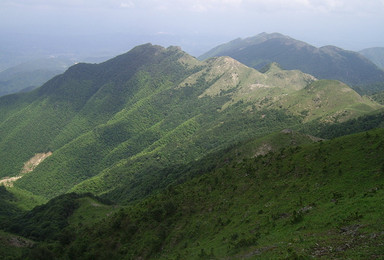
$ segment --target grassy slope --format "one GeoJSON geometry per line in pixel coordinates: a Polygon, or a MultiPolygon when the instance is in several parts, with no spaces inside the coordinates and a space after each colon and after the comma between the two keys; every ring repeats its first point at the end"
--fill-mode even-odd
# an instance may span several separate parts
{"type": "MultiPolygon", "coordinates": [[[[171,164],[186,163],[188,161],[169,161],[170,155],[175,159],[179,155],[197,159],[202,154],[207,153],[207,147],[223,148],[223,140],[228,144],[245,139],[255,132],[247,130],[253,126],[257,128],[260,136],[274,129],[280,129],[287,126],[297,124],[298,117],[309,120],[321,118],[328,122],[342,121],[363,114],[381,107],[375,103],[364,99],[355,92],[345,85],[335,81],[319,81],[312,84],[309,90],[303,91],[304,86],[315,79],[298,71],[283,71],[273,66],[264,74],[256,73],[233,60],[226,58],[220,58],[208,61],[212,63],[220,61],[220,71],[224,74],[199,97],[204,98],[209,95],[212,99],[219,97],[228,96],[232,98],[222,106],[219,114],[212,118],[213,122],[207,125],[204,121],[208,114],[202,114],[197,121],[189,121],[185,130],[191,134],[180,138],[178,133],[167,135],[169,142],[162,139],[132,158],[119,163],[105,170],[99,175],[75,187],[74,191],[92,191],[105,196],[120,201],[123,197],[134,199],[143,197],[137,193],[146,194],[165,186],[160,185],[164,181],[164,171],[168,172],[171,164]],[[265,108],[272,108],[286,100],[299,103],[300,98],[305,97],[311,106],[316,106],[316,101],[312,100],[317,96],[317,100],[324,99],[326,105],[318,115],[303,114],[311,108],[286,105],[286,109],[296,114],[296,118],[288,119],[284,113],[274,114],[265,108]],[[124,175],[128,175],[128,179],[121,188],[115,188],[125,179],[113,177],[124,175]],[[254,83],[269,85],[265,87],[251,89],[254,83]],[[143,161],[148,163],[149,169],[142,168],[143,161]],[[250,109],[255,111],[242,113],[240,117],[238,111],[246,111],[250,109]],[[274,99],[267,100],[270,93],[274,93],[274,99]],[[160,143],[169,143],[170,145],[157,146],[160,143]],[[282,78],[286,79],[284,83],[278,81],[282,78]],[[363,109],[357,110],[358,105],[363,109]],[[200,138],[206,141],[201,143],[200,138]],[[187,141],[181,142],[185,137],[187,141]]],[[[194,84],[199,75],[193,75],[184,80],[180,85],[194,84]]],[[[208,73],[207,79],[214,78],[216,65],[212,70],[198,72],[198,74],[208,73]]],[[[173,178],[167,177],[169,183],[173,178]]],[[[215,116],[215,110],[211,113],[215,116]]]]}
{"type": "MultiPolygon", "coordinates": [[[[40,246],[47,250],[71,257],[102,259],[109,258],[113,259],[130,258],[191,259],[222,258],[230,256],[248,258],[277,259],[294,258],[299,256],[310,257],[368,259],[384,256],[384,227],[382,221],[384,209],[382,202],[384,198],[384,129],[377,129],[371,131],[321,142],[288,147],[262,156],[254,157],[254,150],[250,152],[251,142],[229,150],[222,155],[213,169],[181,185],[173,185],[157,195],[125,208],[88,229],[80,230],[75,239],[64,246],[52,247],[40,246]]],[[[278,134],[275,138],[291,138],[292,133],[288,131],[284,134],[278,134]]]]}
{"type": "Polygon", "coordinates": [[[209,254],[212,247],[214,255],[221,257],[230,254],[245,255],[251,253],[282,257],[291,251],[300,254],[323,254],[331,256],[342,256],[361,257],[384,253],[379,241],[383,241],[381,220],[383,210],[380,202],[383,198],[383,159],[380,155],[383,151],[383,129],[375,132],[337,140],[327,143],[285,151],[257,159],[250,159],[218,169],[211,174],[204,176],[167,192],[155,199],[140,205],[144,210],[142,217],[147,217],[150,221],[143,221],[128,213],[126,219],[133,225],[138,224],[140,232],[134,234],[144,242],[135,244],[141,254],[151,253],[147,243],[161,237],[163,252],[180,253],[182,258],[205,253],[209,254]],[[348,250],[344,242],[349,242],[352,249],[348,250]],[[368,237],[363,241],[358,235],[368,237]],[[335,247],[335,252],[327,246],[335,247]],[[339,253],[338,249],[347,250],[339,253]]]}
{"type": "Polygon", "coordinates": [[[316,119],[322,119],[323,121],[336,122],[340,122],[366,114],[374,110],[381,108],[381,106],[373,102],[367,98],[361,96],[346,85],[338,81],[321,80],[321,81],[314,82],[303,89],[283,98],[280,102],[282,106],[301,115],[305,115],[305,121],[310,121],[316,119]]]}

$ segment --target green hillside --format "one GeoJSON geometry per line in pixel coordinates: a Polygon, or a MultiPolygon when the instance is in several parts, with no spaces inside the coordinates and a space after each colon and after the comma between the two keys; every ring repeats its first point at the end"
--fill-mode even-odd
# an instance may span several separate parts
{"type": "Polygon", "coordinates": [[[100,64],[77,64],[32,92],[9,95],[0,98],[0,241],[0,257],[7,259],[185,259],[260,258],[265,259],[330,258],[379,258],[384,255],[383,217],[384,129],[383,106],[379,96],[363,97],[341,81],[321,80],[298,70],[283,70],[279,64],[272,62],[259,71],[249,67],[229,57],[218,57],[199,61],[176,47],[163,47],[146,44],[100,64]]]}
{"type": "Polygon", "coordinates": [[[306,116],[305,120],[321,119],[325,122],[338,122],[368,113],[374,109],[379,109],[380,105],[374,105],[370,99],[361,96],[343,83],[338,81],[331,81],[324,80],[320,81],[317,81],[298,91],[281,99],[281,106],[293,111],[297,110],[297,113],[304,114],[306,116]]]}
{"type": "Polygon", "coordinates": [[[142,198],[162,189],[183,177],[183,173],[179,171],[197,160],[250,138],[258,137],[287,128],[293,128],[316,121],[331,123],[342,122],[382,108],[379,104],[360,96],[346,85],[335,81],[318,80],[312,76],[296,70],[290,71],[283,70],[276,64],[272,64],[262,72],[248,67],[229,57],[222,57],[199,61],[175,47],[164,48],[147,44],[135,48],[127,53],[100,64],[77,64],[32,92],[7,96],[0,99],[0,155],[3,161],[0,171],[0,177],[8,179],[17,178],[11,185],[47,199],[69,192],[91,192],[102,197],[125,203],[142,198]],[[51,155],[30,170],[24,172],[25,164],[40,154],[51,155]]]}
{"type": "Polygon", "coordinates": [[[238,39],[221,45],[216,47],[199,57],[202,60],[213,57],[220,56],[229,56],[249,66],[257,69],[261,69],[266,65],[273,62],[279,63],[282,68],[289,70],[296,69],[312,75],[320,79],[327,79],[338,80],[350,85],[356,90],[362,93],[370,93],[379,91],[384,89],[384,71],[376,66],[373,62],[358,53],[346,50],[333,46],[326,46],[319,48],[310,45],[304,42],[296,40],[287,36],[276,33],[269,34],[263,33],[256,36],[243,39],[238,39]]]}
{"type": "MultiPolygon", "coordinates": [[[[23,254],[24,259],[33,259],[50,256],[60,259],[74,258],[79,259],[220,259],[226,258],[295,259],[319,258],[330,259],[375,259],[384,256],[384,227],[383,222],[384,174],[384,129],[376,129],[371,131],[326,141],[313,140],[309,137],[288,130],[272,135],[261,140],[255,139],[219,153],[215,165],[208,170],[204,170],[204,159],[192,169],[201,171],[199,175],[180,185],[172,185],[158,194],[109,214],[112,208],[86,197],[81,198],[80,208],[74,210],[72,215],[67,218],[68,225],[54,240],[42,239],[35,248],[23,254]],[[90,208],[83,222],[93,218],[101,218],[95,223],[81,224],[79,215],[93,203],[98,205],[90,208]],[[273,143],[281,144],[280,148],[272,149],[267,153],[255,154],[255,150],[268,146],[274,147],[273,143]]],[[[28,213],[30,223],[37,227],[43,223],[34,216],[40,211],[36,209],[28,213]]],[[[49,208],[64,204],[52,202],[41,208],[53,213],[49,208]]],[[[45,233],[50,235],[48,226],[45,233]]]]}

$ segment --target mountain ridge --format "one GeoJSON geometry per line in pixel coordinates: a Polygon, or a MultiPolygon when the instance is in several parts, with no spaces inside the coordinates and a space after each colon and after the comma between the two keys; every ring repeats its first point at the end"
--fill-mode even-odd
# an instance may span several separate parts
{"type": "Polygon", "coordinates": [[[384,71],[380,69],[369,60],[360,54],[355,52],[344,50],[335,46],[325,46],[318,48],[306,43],[281,34],[270,34],[270,38],[265,32],[256,36],[238,40],[217,46],[198,58],[203,59],[215,56],[230,56],[251,67],[259,69],[272,62],[277,62],[286,70],[297,69],[310,74],[321,79],[330,79],[339,80],[350,85],[359,91],[377,91],[383,88],[379,86],[368,86],[370,85],[384,82],[384,71]],[[359,88],[358,86],[365,86],[359,88]]]}
{"type": "Polygon", "coordinates": [[[230,57],[219,57],[200,61],[178,48],[144,44],[101,64],[77,64],[34,91],[0,97],[0,176],[14,176],[24,168],[34,169],[13,183],[13,187],[0,187],[0,234],[0,257],[22,259],[86,258],[101,259],[142,258],[199,259],[233,257],[292,258],[308,257],[347,258],[361,258],[374,257],[382,253],[383,217],[384,179],[383,106],[338,80],[322,80],[298,70],[283,70],[278,63],[270,63],[259,72],[230,57]],[[46,158],[38,164],[29,165],[36,155],[46,158]],[[6,241],[16,239],[25,246],[18,248],[6,241]]]}
{"type": "Polygon", "coordinates": [[[362,98],[352,90],[346,92],[341,90],[350,88],[344,84],[333,94],[337,99],[331,99],[332,92],[321,89],[332,90],[332,86],[338,86],[338,82],[319,80],[300,71],[286,71],[273,64],[263,73],[248,67],[229,57],[216,58],[205,61],[199,61],[176,47],[164,47],[147,44],[136,47],[124,54],[100,64],[78,64],[68,69],[65,73],[54,78],[35,91],[0,98],[0,107],[4,112],[0,118],[0,153],[6,162],[0,172],[1,176],[14,176],[34,154],[51,151],[52,155],[39,165],[34,171],[15,182],[14,186],[47,198],[74,190],[82,190],[124,201],[137,199],[169,184],[173,177],[157,183],[153,181],[167,174],[168,170],[179,165],[183,165],[240,141],[304,123],[323,119],[330,122],[341,122],[383,107],[372,101],[362,98]],[[314,114],[309,113],[307,108],[296,105],[308,86],[316,86],[307,101],[310,108],[320,101],[313,99],[323,91],[322,98],[329,103],[314,114]],[[127,190],[133,184],[137,189],[127,190]]]}

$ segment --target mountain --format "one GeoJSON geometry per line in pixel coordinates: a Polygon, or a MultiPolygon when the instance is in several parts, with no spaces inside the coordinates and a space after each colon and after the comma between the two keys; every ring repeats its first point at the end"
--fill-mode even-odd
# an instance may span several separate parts
{"type": "Polygon", "coordinates": [[[384,107],[369,97],[360,95],[346,84],[336,80],[322,80],[298,70],[283,70],[278,63],[270,63],[259,71],[226,56],[199,61],[177,47],[167,47],[145,44],[100,64],[76,64],[35,90],[0,97],[0,185],[0,223],[0,257],[14,259],[170,259],[247,258],[261,257],[266,259],[287,258],[374,258],[382,255],[383,233],[383,167],[384,107]]]}
{"type": "Polygon", "coordinates": [[[286,128],[302,127],[315,121],[319,123],[337,123],[375,111],[383,106],[358,94],[346,85],[338,81],[318,80],[312,76],[299,71],[288,71],[280,69],[276,64],[271,64],[263,73],[248,67],[229,57],[218,57],[201,62],[176,47],[165,48],[148,44],[136,47],[127,53],[100,64],[77,64],[32,92],[11,95],[0,98],[0,155],[2,159],[0,174],[2,181],[17,188],[47,199],[72,191],[89,192],[122,203],[138,200],[183,179],[180,169],[206,156],[248,139],[262,136],[286,128]],[[30,162],[39,161],[38,166],[30,162]]]}
{"type": "Polygon", "coordinates": [[[384,163],[384,128],[324,141],[320,141],[291,130],[286,129],[263,138],[253,139],[220,152],[215,157],[198,160],[191,169],[202,173],[179,185],[172,185],[160,192],[130,206],[118,208],[90,195],[65,194],[20,216],[13,226],[7,226],[7,231],[13,231],[35,241],[35,247],[25,251],[21,259],[57,258],[62,259],[124,259],[221,259],[225,258],[298,259],[315,258],[338,259],[373,259],[382,257],[384,237],[383,213],[384,185],[383,171],[384,163]],[[213,159],[215,163],[208,169],[204,166],[213,159]]]}
{"type": "Polygon", "coordinates": [[[374,48],[369,48],[359,51],[359,53],[363,55],[374,63],[379,67],[382,69],[384,69],[384,48],[382,47],[376,47],[374,48]]]}
{"type": "Polygon", "coordinates": [[[212,57],[219,56],[229,56],[249,66],[257,69],[261,69],[266,65],[272,62],[277,62],[283,68],[289,70],[296,69],[312,75],[321,79],[329,79],[338,80],[350,85],[355,89],[362,93],[368,93],[374,91],[383,90],[384,72],[369,60],[358,53],[346,50],[333,46],[326,46],[319,48],[310,45],[304,42],[296,40],[287,36],[276,33],[268,34],[264,32],[256,36],[244,39],[237,39],[225,44],[219,45],[198,58],[202,60],[212,57]]]}

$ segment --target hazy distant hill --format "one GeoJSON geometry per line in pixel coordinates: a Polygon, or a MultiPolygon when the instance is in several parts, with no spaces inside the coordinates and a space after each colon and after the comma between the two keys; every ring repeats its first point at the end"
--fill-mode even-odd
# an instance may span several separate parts
{"type": "Polygon", "coordinates": [[[297,69],[315,76],[322,79],[332,79],[339,80],[354,87],[362,92],[376,91],[384,89],[383,85],[369,86],[372,84],[384,82],[384,71],[380,69],[369,60],[358,53],[344,50],[334,46],[326,46],[317,48],[306,43],[277,33],[269,34],[263,33],[253,37],[242,39],[237,39],[228,43],[220,45],[216,47],[199,57],[201,59],[217,56],[229,56],[253,68],[260,69],[267,64],[273,62],[277,62],[285,69],[297,69]]]}
{"type": "Polygon", "coordinates": [[[68,59],[56,58],[49,58],[47,59],[39,59],[24,63],[18,65],[0,72],[0,96],[15,93],[21,91],[25,89],[31,90],[35,88],[40,86],[53,77],[65,71],[69,66],[73,65],[74,62],[68,59]]]}
{"type": "Polygon", "coordinates": [[[377,47],[373,48],[370,48],[362,50],[359,52],[367,58],[369,59],[379,67],[383,69],[384,69],[384,47],[377,47]]]}

